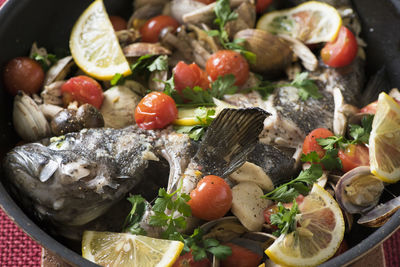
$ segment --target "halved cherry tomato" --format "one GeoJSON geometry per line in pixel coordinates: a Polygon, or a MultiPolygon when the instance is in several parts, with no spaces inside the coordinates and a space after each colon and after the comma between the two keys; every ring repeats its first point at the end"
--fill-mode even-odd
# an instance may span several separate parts
{"type": "Polygon", "coordinates": [[[111,16],[109,17],[114,29],[114,31],[118,31],[123,30],[127,28],[127,21],[121,17],[119,16],[111,16]]]}
{"type": "Polygon", "coordinates": [[[212,3],[216,1],[214,0],[195,0],[195,1],[201,2],[207,5],[212,3]]]}
{"type": "Polygon", "coordinates": [[[191,251],[190,252],[183,254],[185,255],[180,255],[179,257],[173,265],[172,267],[209,267],[211,266],[211,262],[207,258],[197,261],[195,261],[191,251]]]}
{"type": "Polygon", "coordinates": [[[135,121],[139,127],[147,130],[152,129],[159,129],[163,128],[169,124],[176,119],[178,115],[178,111],[174,100],[169,96],[163,93],[159,92],[151,92],[144,97],[139,103],[136,108],[135,113],[135,121]]]}
{"type": "Polygon", "coordinates": [[[232,243],[227,243],[223,245],[225,245],[230,247],[232,251],[232,254],[225,259],[221,261],[221,267],[233,267],[231,266],[240,267],[258,267],[262,259],[262,256],[246,248],[237,245],[232,243]]]}
{"type": "Polygon", "coordinates": [[[209,82],[208,77],[206,72],[199,68],[198,64],[193,63],[189,65],[180,60],[173,70],[174,77],[175,89],[176,90],[181,93],[183,89],[188,88],[186,87],[192,88],[198,86],[204,89],[209,88],[209,82]]]}
{"type": "Polygon", "coordinates": [[[161,32],[164,28],[171,27],[174,31],[178,28],[179,24],[180,23],[173,18],[169,16],[165,15],[161,15],[153,18],[147,21],[140,29],[140,33],[142,36],[142,41],[145,42],[154,43],[158,42],[159,36],[161,32]]]}
{"type": "Polygon", "coordinates": [[[319,145],[316,139],[322,138],[326,138],[334,135],[330,130],[323,128],[317,128],[308,134],[305,139],[303,145],[303,154],[308,154],[313,151],[315,151],[321,159],[323,158],[325,154],[325,150],[319,145]]]}
{"type": "Polygon", "coordinates": [[[69,79],[69,80],[62,85],[61,90],[63,94],[63,100],[66,105],[73,101],[77,101],[81,105],[87,103],[92,105],[98,109],[100,109],[104,98],[102,88],[100,84],[95,80],[87,76],[81,75],[69,79]]]}
{"type": "Polygon", "coordinates": [[[256,12],[259,14],[263,13],[269,6],[273,1],[274,0],[256,0],[256,12]]]}
{"type": "Polygon", "coordinates": [[[329,66],[334,67],[342,67],[348,65],[353,61],[357,54],[358,48],[357,40],[352,32],[344,26],[342,26],[339,31],[338,36],[336,40],[332,42],[328,42],[321,51],[321,56],[324,63],[329,66]]]}
{"type": "Polygon", "coordinates": [[[12,95],[15,96],[19,90],[23,91],[28,94],[33,94],[39,91],[43,84],[45,75],[43,70],[39,63],[32,59],[28,57],[18,57],[9,61],[4,68],[3,77],[5,89],[12,95]]]}
{"type": "Polygon", "coordinates": [[[369,150],[365,145],[357,144],[349,144],[344,150],[340,149],[338,152],[338,157],[341,159],[343,168],[342,169],[345,173],[359,166],[369,166],[369,150]]]}
{"type": "Polygon", "coordinates": [[[220,50],[212,55],[206,62],[206,71],[214,82],[220,75],[222,77],[228,74],[233,74],[236,80],[235,85],[240,86],[244,84],[247,80],[249,76],[249,66],[246,60],[241,54],[231,50],[220,50]]]}
{"type": "Polygon", "coordinates": [[[232,193],[231,189],[225,180],[220,177],[213,175],[208,175],[201,179],[194,190],[190,194],[191,198],[188,203],[191,207],[192,213],[194,216],[204,220],[214,220],[222,217],[230,210],[232,203],[232,193]]]}

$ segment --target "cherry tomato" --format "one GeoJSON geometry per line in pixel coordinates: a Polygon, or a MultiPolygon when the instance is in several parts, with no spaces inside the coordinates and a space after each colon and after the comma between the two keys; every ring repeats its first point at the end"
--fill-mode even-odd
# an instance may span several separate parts
{"type": "Polygon", "coordinates": [[[244,84],[247,80],[249,76],[249,66],[245,58],[240,54],[234,51],[230,50],[220,50],[212,55],[206,62],[206,71],[214,82],[219,76],[224,76],[228,74],[233,74],[236,80],[235,85],[240,86],[244,84]]]}
{"type": "Polygon", "coordinates": [[[338,152],[338,157],[341,159],[343,168],[341,169],[345,172],[347,172],[359,166],[369,166],[369,149],[364,145],[357,144],[357,145],[353,144],[349,144],[344,150],[340,149],[338,152]]]}
{"type": "Polygon", "coordinates": [[[273,1],[274,0],[256,0],[256,12],[259,14],[263,13],[269,6],[273,1]]]}
{"type": "Polygon", "coordinates": [[[206,258],[202,260],[198,261],[195,261],[191,252],[190,250],[190,252],[183,254],[185,255],[180,255],[179,257],[173,265],[172,267],[211,267],[211,262],[206,258]]]}
{"type": "Polygon", "coordinates": [[[175,103],[173,99],[169,96],[163,93],[159,92],[151,92],[144,97],[139,103],[136,108],[135,113],[135,120],[139,127],[149,130],[150,129],[159,129],[163,128],[169,124],[176,119],[178,115],[178,111],[175,103]]]}
{"type": "Polygon", "coordinates": [[[39,63],[32,59],[27,57],[18,57],[9,61],[6,65],[4,70],[3,75],[4,84],[6,89],[10,94],[15,96],[19,90],[23,91],[28,94],[38,93],[43,84],[45,75],[43,70],[39,63]]]}
{"type": "Polygon", "coordinates": [[[61,86],[61,91],[63,94],[63,98],[65,105],[73,101],[77,101],[81,105],[86,103],[90,104],[98,109],[100,109],[104,98],[102,88],[100,84],[95,80],[87,76],[82,75],[71,78],[61,86]]]}
{"type": "Polygon", "coordinates": [[[201,179],[194,190],[190,194],[191,198],[188,203],[190,205],[193,215],[201,219],[210,221],[216,219],[223,217],[230,209],[232,204],[232,192],[229,186],[224,179],[214,175],[209,175],[201,179]]]}
{"type": "Polygon", "coordinates": [[[329,137],[334,135],[330,130],[323,128],[317,128],[308,134],[305,139],[303,145],[303,154],[308,154],[313,151],[315,151],[321,159],[323,158],[325,154],[325,150],[319,145],[316,139],[329,137]]]}
{"type": "Polygon", "coordinates": [[[169,16],[165,15],[160,15],[149,20],[140,28],[140,32],[142,36],[142,41],[145,42],[155,43],[158,42],[159,36],[162,30],[167,27],[171,27],[174,31],[178,28],[179,24],[180,23],[173,18],[169,16]]]}
{"type": "Polygon", "coordinates": [[[232,254],[225,259],[221,261],[221,267],[233,267],[231,266],[240,267],[258,267],[262,259],[262,256],[246,248],[237,245],[232,243],[227,243],[223,245],[225,245],[230,247],[232,251],[232,254]]]}
{"type": "Polygon", "coordinates": [[[123,30],[127,28],[127,21],[121,17],[119,16],[111,16],[109,17],[114,29],[114,31],[118,31],[123,30]]]}
{"type": "Polygon", "coordinates": [[[212,3],[216,1],[214,0],[194,0],[202,3],[203,3],[207,5],[212,3]]]}
{"type": "Polygon", "coordinates": [[[339,31],[338,36],[336,40],[332,42],[328,42],[321,51],[321,55],[322,59],[326,65],[333,67],[342,67],[348,65],[353,61],[357,54],[358,48],[357,41],[353,33],[348,29],[344,26],[342,26],[339,31]]]}
{"type": "Polygon", "coordinates": [[[209,82],[208,77],[206,72],[199,68],[197,64],[193,63],[189,65],[181,61],[173,69],[175,88],[178,92],[182,92],[182,90],[188,87],[191,88],[198,86],[204,89],[209,88],[209,82]]]}
{"type": "MultiPolygon", "coordinates": [[[[379,101],[375,101],[362,108],[360,110],[361,113],[375,114],[377,110],[378,102],[379,101]]],[[[400,106],[400,101],[394,98],[394,99],[400,106]]]]}

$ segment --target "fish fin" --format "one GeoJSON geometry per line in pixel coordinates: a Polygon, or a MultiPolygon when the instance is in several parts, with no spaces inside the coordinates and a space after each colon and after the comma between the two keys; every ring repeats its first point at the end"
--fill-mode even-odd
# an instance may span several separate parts
{"type": "Polygon", "coordinates": [[[270,114],[259,108],[249,108],[247,109],[224,109],[210,125],[202,142],[194,158],[194,159],[202,168],[203,174],[211,174],[226,177],[242,165],[246,160],[247,155],[253,150],[258,141],[258,137],[263,128],[263,123],[266,117],[270,114]]]}
{"type": "Polygon", "coordinates": [[[378,96],[382,91],[387,92],[391,89],[389,84],[387,75],[386,68],[387,67],[383,66],[370,78],[362,94],[359,104],[360,107],[363,107],[374,101],[378,99],[378,96]]]}

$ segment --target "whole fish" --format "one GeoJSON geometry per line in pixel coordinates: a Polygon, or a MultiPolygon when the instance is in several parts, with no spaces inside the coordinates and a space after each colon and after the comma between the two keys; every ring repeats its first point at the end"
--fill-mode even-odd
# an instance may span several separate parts
{"type": "MultiPolygon", "coordinates": [[[[158,131],[146,131],[133,126],[122,129],[111,129],[107,128],[83,130],[75,133],[70,133],[62,137],[47,139],[39,143],[32,143],[16,147],[5,156],[4,167],[11,190],[25,209],[41,221],[60,229],[64,226],[69,228],[80,227],[91,222],[108,211],[110,207],[122,199],[140,183],[145,179],[150,161],[159,161],[162,156],[169,162],[171,170],[168,185],[168,190],[173,190],[185,174],[197,170],[205,174],[211,173],[225,177],[242,165],[247,155],[255,146],[262,128],[262,123],[268,114],[264,111],[256,108],[250,109],[226,109],[221,112],[209,127],[206,136],[193,158],[194,147],[187,135],[175,133],[171,128],[158,131]]],[[[191,180],[185,175],[184,184],[192,180],[188,193],[196,186],[198,179],[191,180]]]]}

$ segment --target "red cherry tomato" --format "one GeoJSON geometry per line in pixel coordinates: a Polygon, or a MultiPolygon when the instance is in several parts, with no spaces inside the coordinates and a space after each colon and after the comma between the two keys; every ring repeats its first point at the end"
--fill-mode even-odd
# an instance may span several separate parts
{"type": "Polygon", "coordinates": [[[377,109],[377,105],[378,101],[375,101],[362,108],[360,110],[361,113],[375,114],[377,109]]]}
{"type": "Polygon", "coordinates": [[[195,1],[201,2],[207,5],[212,3],[216,1],[214,0],[195,0],[195,1]]]}
{"type": "Polygon", "coordinates": [[[123,30],[127,28],[127,21],[121,17],[119,16],[111,16],[109,17],[114,29],[114,31],[118,31],[123,30]]]}
{"type": "Polygon", "coordinates": [[[167,27],[171,27],[174,31],[178,28],[179,24],[180,23],[173,18],[169,16],[165,15],[160,15],[149,20],[140,28],[140,32],[142,36],[142,41],[145,42],[154,43],[158,42],[159,36],[162,30],[167,27]]]}
{"type": "Polygon", "coordinates": [[[322,59],[326,65],[333,67],[342,67],[348,65],[353,61],[357,54],[358,48],[357,41],[353,33],[343,25],[339,31],[338,36],[336,40],[332,42],[328,42],[321,51],[321,55],[322,59]]]}
{"type": "Polygon", "coordinates": [[[274,0],[256,0],[256,12],[259,14],[263,13],[269,6],[273,1],[274,0]]]}
{"type": "Polygon", "coordinates": [[[240,267],[258,267],[262,259],[262,256],[246,248],[237,245],[232,243],[227,243],[223,245],[225,245],[230,247],[232,251],[232,254],[225,259],[221,261],[221,267],[233,267],[231,266],[240,267]]]}
{"type": "Polygon", "coordinates": [[[82,76],[77,76],[69,79],[67,82],[62,85],[61,90],[63,94],[63,98],[65,105],[73,101],[77,101],[81,105],[87,103],[92,105],[98,109],[100,109],[104,98],[102,88],[100,84],[95,80],[88,76],[80,75],[82,76]]]}
{"type": "Polygon", "coordinates": [[[39,63],[32,59],[27,57],[18,57],[9,61],[4,68],[3,77],[5,88],[10,94],[15,96],[19,90],[23,91],[28,94],[38,93],[43,84],[45,75],[43,70],[39,63]]]}
{"type": "Polygon", "coordinates": [[[313,151],[315,151],[321,159],[323,158],[325,154],[325,150],[319,145],[316,139],[322,138],[326,138],[334,135],[330,130],[323,128],[317,128],[308,134],[305,139],[303,145],[303,154],[308,154],[313,151]]]}
{"type": "Polygon", "coordinates": [[[248,63],[244,57],[240,54],[234,51],[230,50],[220,50],[212,55],[206,62],[206,71],[214,82],[219,76],[224,76],[228,74],[233,74],[236,80],[235,85],[240,86],[244,84],[247,80],[249,76],[249,67],[248,63]]]}
{"type": "Polygon", "coordinates": [[[341,169],[345,172],[347,172],[359,166],[369,166],[369,149],[364,145],[357,144],[357,145],[353,144],[349,144],[344,150],[340,149],[338,152],[338,157],[341,159],[343,168],[341,169]]]}
{"type": "Polygon", "coordinates": [[[188,87],[191,88],[198,86],[204,89],[209,88],[209,82],[208,77],[206,72],[199,68],[197,64],[193,63],[189,65],[181,61],[173,69],[175,88],[178,92],[182,92],[182,90],[188,87]]]}
{"type": "Polygon", "coordinates": [[[187,253],[186,253],[183,255],[179,256],[179,257],[172,267],[211,267],[211,262],[206,258],[202,260],[198,261],[195,261],[191,252],[191,251],[187,253]]]}
{"type": "Polygon", "coordinates": [[[229,186],[224,179],[214,175],[209,175],[200,180],[196,187],[190,194],[191,198],[188,203],[190,205],[193,215],[201,219],[210,221],[216,219],[223,217],[230,209],[232,204],[232,192],[229,186]]]}
{"type": "Polygon", "coordinates": [[[159,129],[163,128],[169,124],[176,119],[178,115],[178,111],[175,103],[173,99],[169,96],[163,93],[159,92],[151,92],[144,97],[139,103],[136,108],[135,113],[135,120],[138,126],[142,128],[147,130],[154,129],[159,129]]]}

